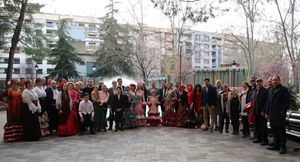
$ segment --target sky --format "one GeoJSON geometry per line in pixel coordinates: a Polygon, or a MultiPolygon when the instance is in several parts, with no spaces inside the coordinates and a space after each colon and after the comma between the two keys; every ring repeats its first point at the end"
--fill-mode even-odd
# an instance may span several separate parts
{"type": "MultiPolygon", "coordinates": [[[[42,12],[72,15],[76,15],[96,17],[103,17],[106,12],[105,6],[109,3],[109,0],[30,0],[33,2],[38,2],[46,6],[41,10],[42,12]]],[[[220,4],[225,8],[230,8],[230,11],[225,13],[220,13],[216,18],[212,19],[205,23],[201,23],[194,26],[193,25],[193,29],[202,31],[213,32],[220,32],[218,33],[227,32],[227,28],[231,28],[233,32],[240,32],[238,34],[243,32],[244,19],[239,9],[236,4],[231,2],[220,4]]],[[[144,13],[144,24],[149,26],[158,27],[169,28],[170,26],[168,19],[163,15],[159,9],[153,7],[153,4],[148,0],[139,0],[142,1],[144,13]]],[[[119,0],[115,7],[120,11],[116,18],[121,23],[125,23],[134,24],[134,21],[130,13],[132,10],[132,6],[136,7],[138,0],[119,0]]],[[[268,4],[264,4],[262,9],[264,14],[263,18],[258,25],[257,32],[260,35],[270,28],[269,20],[274,18],[274,8],[268,4]]],[[[138,11],[140,10],[136,8],[138,11]]]]}

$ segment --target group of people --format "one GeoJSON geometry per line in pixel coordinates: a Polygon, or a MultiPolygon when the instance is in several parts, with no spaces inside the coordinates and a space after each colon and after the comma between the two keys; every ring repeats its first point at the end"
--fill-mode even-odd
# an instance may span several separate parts
{"type": "Polygon", "coordinates": [[[4,141],[8,142],[20,140],[25,140],[32,141],[39,140],[42,136],[46,136],[55,133],[59,136],[70,136],[79,133],[82,135],[89,128],[90,134],[95,134],[95,132],[105,132],[108,130],[113,130],[113,125],[115,126],[114,131],[122,131],[129,128],[134,128],[148,125],[157,126],[157,125],[192,128],[200,128],[204,131],[208,131],[212,132],[217,129],[221,134],[225,129],[225,133],[229,133],[229,125],[231,122],[232,128],[232,135],[238,135],[242,130],[243,138],[250,137],[250,125],[254,124],[253,143],[261,143],[261,145],[268,145],[267,122],[269,119],[271,126],[274,140],[272,146],[268,149],[275,150],[280,150],[280,153],[286,153],[285,115],[289,105],[290,94],[288,90],[280,84],[280,77],[275,75],[267,81],[267,87],[265,88],[262,79],[252,77],[250,83],[243,82],[240,93],[239,88],[234,88],[230,89],[228,85],[224,84],[222,86],[221,80],[217,80],[215,86],[211,85],[209,79],[204,79],[204,85],[196,84],[194,88],[193,84],[181,85],[177,81],[175,84],[162,82],[160,88],[157,88],[154,79],[151,83],[151,87],[147,88],[145,83],[140,82],[126,86],[122,85],[122,78],[118,78],[117,81],[112,81],[112,86],[108,89],[104,82],[99,80],[99,85],[94,85],[93,80],[88,80],[87,85],[84,89],[81,81],[76,82],[72,81],[61,80],[58,84],[55,80],[47,79],[37,78],[34,85],[32,81],[23,79],[10,81],[10,88],[3,94],[1,98],[6,96],[7,106],[7,122],[4,128],[4,141]],[[240,131],[240,118],[243,127],[240,131]],[[160,106],[162,114],[158,111],[160,106]],[[146,113],[146,107],[150,108],[146,113]]]}

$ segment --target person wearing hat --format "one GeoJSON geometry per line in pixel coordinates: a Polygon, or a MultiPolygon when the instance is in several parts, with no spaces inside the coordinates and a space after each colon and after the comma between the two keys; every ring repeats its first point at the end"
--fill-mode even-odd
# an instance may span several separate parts
{"type": "Polygon", "coordinates": [[[254,126],[256,135],[256,139],[254,139],[253,143],[261,143],[261,145],[267,145],[268,143],[267,125],[267,121],[264,116],[265,116],[265,107],[267,103],[268,93],[267,89],[263,87],[263,80],[259,78],[257,79],[256,80],[256,96],[255,94],[253,109],[254,109],[255,121],[254,126]]]}

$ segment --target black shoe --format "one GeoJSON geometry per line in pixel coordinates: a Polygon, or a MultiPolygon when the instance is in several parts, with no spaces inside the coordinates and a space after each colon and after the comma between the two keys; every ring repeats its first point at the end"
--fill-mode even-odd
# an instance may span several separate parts
{"type": "Polygon", "coordinates": [[[90,132],[91,135],[95,135],[95,132],[93,131],[90,132]]]}
{"type": "Polygon", "coordinates": [[[107,129],[110,131],[113,129],[111,128],[107,129]]]}
{"type": "Polygon", "coordinates": [[[107,132],[107,129],[104,129],[104,132],[107,132]]]}
{"type": "Polygon", "coordinates": [[[254,137],[250,137],[249,139],[253,140],[257,138],[254,137]]]}
{"type": "Polygon", "coordinates": [[[253,143],[261,143],[261,141],[256,139],[251,142],[253,143]]]}
{"type": "Polygon", "coordinates": [[[262,141],[261,146],[267,146],[268,144],[268,142],[263,142],[262,141]]]}
{"type": "Polygon", "coordinates": [[[124,129],[122,128],[119,130],[124,131],[124,129]]]}
{"type": "Polygon", "coordinates": [[[236,135],[236,132],[233,132],[230,134],[235,135],[236,135]]]}
{"type": "Polygon", "coordinates": [[[224,132],[229,133],[229,131],[227,130],[224,132]]]}
{"type": "Polygon", "coordinates": [[[219,131],[219,133],[223,133],[223,131],[219,131]]]}
{"type": "Polygon", "coordinates": [[[100,132],[100,129],[96,130],[99,132],[100,132]]]}
{"type": "Polygon", "coordinates": [[[274,146],[270,146],[272,147],[267,147],[268,150],[273,150],[277,151],[281,148],[274,146]]]}
{"type": "Polygon", "coordinates": [[[219,130],[219,127],[217,127],[216,126],[215,131],[219,130]]]}
{"type": "Polygon", "coordinates": [[[281,147],[279,153],[280,154],[286,154],[286,152],[287,152],[285,147],[281,147]]]}
{"type": "Polygon", "coordinates": [[[118,132],[118,129],[115,129],[114,132],[118,132]]]}
{"type": "Polygon", "coordinates": [[[84,135],[83,131],[82,133],[81,131],[79,135],[81,136],[84,135]]]}

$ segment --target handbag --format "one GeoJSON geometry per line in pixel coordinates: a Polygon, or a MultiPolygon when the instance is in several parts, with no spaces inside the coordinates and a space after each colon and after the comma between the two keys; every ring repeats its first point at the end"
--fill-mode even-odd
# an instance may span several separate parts
{"type": "Polygon", "coordinates": [[[251,111],[252,107],[252,102],[247,103],[244,107],[244,108],[243,112],[245,112],[249,113],[251,111]]]}

